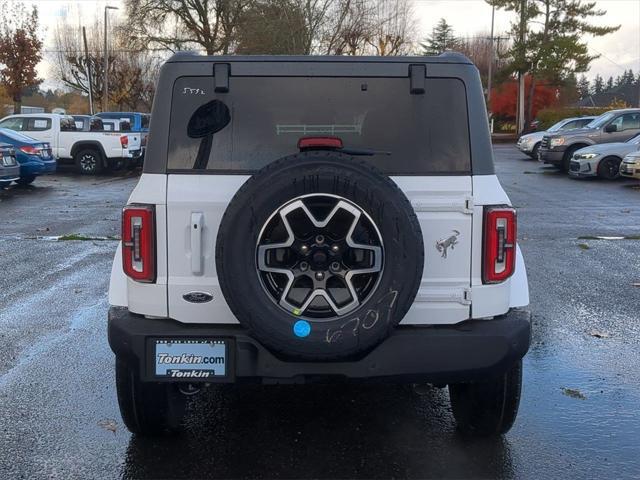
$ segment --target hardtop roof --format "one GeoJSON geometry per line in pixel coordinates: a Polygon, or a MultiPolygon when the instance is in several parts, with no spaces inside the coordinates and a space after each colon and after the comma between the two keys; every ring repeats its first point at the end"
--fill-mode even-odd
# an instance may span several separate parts
{"type": "Polygon", "coordinates": [[[355,63],[420,63],[443,64],[457,64],[474,65],[465,55],[455,52],[446,52],[437,56],[338,56],[316,55],[203,55],[190,51],[176,52],[166,63],[195,62],[208,63],[263,62],[315,62],[320,63],[324,62],[355,63]]]}

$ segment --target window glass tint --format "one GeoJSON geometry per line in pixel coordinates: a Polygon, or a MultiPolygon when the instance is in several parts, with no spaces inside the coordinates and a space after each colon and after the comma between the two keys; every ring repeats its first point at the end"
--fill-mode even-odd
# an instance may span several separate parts
{"type": "Polygon", "coordinates": [[[568,122],[562,126],[561,130],[566,130],[575,129],[578,125],[578,121],[574,120],[569,122],[568,122]]]}
{"type": "Polygon", "coordinates": [[[229,93],[213,94],[213,77],[181,77],[176,81],[173,92],[168,165],[169,170],[189,170],[194,168],[199,152],[211,151],[207,161],[197,163],[212,171],[252,172],[281,157],[296,153],[298,139],[307,136],[336,136],[342,139],[345,149],[374,151],[374,156],[362,156],[387,174],[469,173],[471,168],[465,87],[461,81],[454,79],[426,79],[426,95],[410,95],[408,78],[232,77],[229,93]],[[223,103],[229,111],[231,121],[212,137],[188,135],[187,126],[207,119],[193,119],[198,108],[215,99],[223,103]]]}
{"type": "Polygon", "coordinates": [[[640,129],[640,113],[629,113],[621,116],[614,120],[613,124],[617,125],[619,131],[623,130],[627,130],[640,129]]]}
{"type": "Polygon", "coordinates": [[[34,118],[28,117],[30,118],[26,118],[26,126],[25,131],[43,131],[51,129],[51,119],[47,118],[34,118]]]}
{"type": "Polygon", "coordinates": [[[7,119],[0,123],[0,127],[10,129],[16,131],[22,131],[24,128],[24,117],[13,117],[7,119]]]}
{"type": "Polygon", "coordinates": [[[150,128],[149,127],[150,121],[150,116],[148,115],[141,115],[141,128],[146,129],[150,128]]]}
{"type": "Polygon", "coordinates": [[[89,126],[90,131],[99,131],[104,130],[102,120],[99,118],[94,118],[96,117],[92,118],[91,117],[90,124],[90,128],[89,126]]]}

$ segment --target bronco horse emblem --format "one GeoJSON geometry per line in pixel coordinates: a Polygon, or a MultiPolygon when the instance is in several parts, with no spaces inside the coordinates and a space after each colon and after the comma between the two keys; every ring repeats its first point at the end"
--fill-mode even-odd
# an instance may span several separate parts
{"type": "Polygon", "coordinates": [[[460,234],[460,232],[456,230],[453,230],[453,234],[445,239],[441,239],[436,242],[436,249],[442,254],[442,258],[447,258],[447,251],[450,247],[452,251],[457,243],[458,245],[458,237],[460,234]]]}

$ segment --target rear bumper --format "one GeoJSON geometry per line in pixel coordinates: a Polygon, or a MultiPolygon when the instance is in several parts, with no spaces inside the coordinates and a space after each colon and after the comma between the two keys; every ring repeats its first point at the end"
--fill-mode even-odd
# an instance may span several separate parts
{"type": "Polygon", "coordinates": [[[55,160],[51,160],[45,161],[39,160],[37,161],[31,161],[20,163],[20,175],[23,176],[41,175],[55,172],[57,166],[55,160]]]}
{"type": "Polygon", "coordinates": [[[14,166],[8,167],[0,166],[0,182],[10,182],[19,179],[20,175],[20,168],[19,164],[14,166]]]}
{"type": "Polygon", "coordinates": [[[507,314],[492,320],[470,320],[453,326],[397,327],[392,334],[364,357],[351,361],[329,362],[308,362],[288,361],[277,357],[249,335],[243,327],[228,325],[189,325],[166,319],[149,319],[131,313],[124,307],[111,307],[109,311],[108,332],[110,346],[118,358],[140,369],[140,376],[145,381],[158,381],[153,375],[155,353],[148,351],[150,338],[211,338],[226,339],[229,345],[228,364],[230,375],[218,381],[230,382],[254,381],[285,383],[302,383],[308,380],[326,377],[338,377],[355,380],[377,379],[408,382],[428,382],[441,384],[470,381],[502,374],[527,353],[530,342],[530,313],[522,310],[512,310],[507,314]]]}

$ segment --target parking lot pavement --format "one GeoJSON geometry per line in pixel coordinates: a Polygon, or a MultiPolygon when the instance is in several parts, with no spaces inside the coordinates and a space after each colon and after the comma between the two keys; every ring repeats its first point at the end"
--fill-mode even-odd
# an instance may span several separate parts
{"type": "Polygon", "coordinates": [[[466,439],[456,434],[445,389],[425,389],[419,395],[412,388],[399,386],[339,386],[220,388],[196,396],[188,416],[188,432],[176,438],[148,439],[131,436],[120,421],[114,387],[113,358],[106,341],[106,291],[119,225],[119,211],[137,180],[131,177],[89,179],[65,174],[36,180],[34,187],[0,192],[0,474],[0,478],[62,478],[342,477],[559,478],[638,478],[640,467],[637,448],[640,431],[640,324],[638,320],[640,269],[640,190],[634,182],[577,181],[532,161],[527,161],[511,146],[496,146],[496,167],[502,184],[519,210],[519,238],[528,268],[534,324],[533,346],[525,361],[525,381],[520,413],[513,431],[496,441],[466,439]]]}

